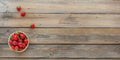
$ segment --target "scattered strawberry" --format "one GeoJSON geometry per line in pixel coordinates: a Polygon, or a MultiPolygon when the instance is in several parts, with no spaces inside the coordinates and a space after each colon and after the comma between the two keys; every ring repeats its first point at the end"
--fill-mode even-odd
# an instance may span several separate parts
{"type": "Polygon", "coordinates": [[[31,24],[31,28],[34,29],[35,28],[35,24],[31,24]]]}
{"type": "Polygon", "coordinates": [[[28,44],[28,40],[24,40],[24,43],[27,44],[28,44]]]}
{"type": "Polygon", "coordinates": [[[17,11],[21,11],[22,7],[21,9],[21,6],[18,6],[16,7],[17,11]]]}
{"type": "Polygon", "coordinates": [[[18,45],[17,41],[13,41],[13,45],[15,46],[18,45]]]}
{"type": "Polygon", "coordinates": [[[20,13],[23,18],[26,14],[26,11],[25,13],[24,11],[20,13]]]}
{"type": "Polygon", "coordinates": [[[26,38],[25,34],[21,33],[19,35],[21,39],[25,39],[26,38]]]}

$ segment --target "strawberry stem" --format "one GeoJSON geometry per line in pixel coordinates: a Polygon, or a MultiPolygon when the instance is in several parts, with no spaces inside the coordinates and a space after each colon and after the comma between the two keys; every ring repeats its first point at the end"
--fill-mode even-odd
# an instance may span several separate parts
{"type": "Polygon", "coordinates": [[[12,36],[10,36],[10,39],[12,39],[12,36]]]}
{"type": "Polygon", "coordinates": [[[19,34],[19,32],[17,31],[14,33],[19,34]]]}
{"type": "Polygon", "coordinates": [[[16,48],[15,51],[18,51],[18,48],[16,48]]]}

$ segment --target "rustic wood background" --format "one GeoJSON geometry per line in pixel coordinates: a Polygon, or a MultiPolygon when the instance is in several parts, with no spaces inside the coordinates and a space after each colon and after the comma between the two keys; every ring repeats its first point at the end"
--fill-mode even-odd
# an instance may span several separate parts
{"type": "Polygon", "coordinates": [[[0,0],[0,60],[120,60],[120,0],[0,0]],[[26,32],[30,38],[30,45],[26,51],[22,53],[16,53],[10,50],[7,44],[7,39],[10,34],[15,31],[20,31],[18,30],[26,32]],[[20,6],[18,5],[22,6],[23,10],[27,12],[27,14],[25,17],[21,17],[17,11],[16,10],[16,6],[20,6]],[[31,29],[29,28],[32,23],[36,23],[36,27],[35,29],[31,29]]]}

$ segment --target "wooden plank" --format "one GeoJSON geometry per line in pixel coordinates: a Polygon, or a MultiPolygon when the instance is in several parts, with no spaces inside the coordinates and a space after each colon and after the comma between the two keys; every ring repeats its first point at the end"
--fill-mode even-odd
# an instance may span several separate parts
{"type": "MultiPolygon", "coordinates": [[[[33,59],[35,60],[118,60],[120,59],[33,59]]],[[[26,59],[22,58],[20,59],[16,59],[4,58],[0,58],[0,59],[5,60],[24,60],[22,59],[27,60],[33,60],[32,58],[30,59],[26,59]]]]}
{"type": "Polygon", "coordinates": [[[94,58],[92,59],[97,58],[107,58],[105,59],[110,58],[120,58],[120,45],[30,45],[28,49],[26,49],[28,50],[22,53],[16,53],[12,51],[8,48],[8,45],[1,45],[0,52],[1,50],[0,57],[9,58],[74,58],[72,59],[77,58],[94,58]]]}
{"type": "Polygon", "coordinates": [[[71,28],[38,28],[34,29],[26,28],[0,28],[0,43],[5,43],[5,44],[7,43],[7,39],[10,34],[15,31],[22,31],[27,33],[30,38],[30,43],[33,44],[120,44],[120,29],[118,28],[73,28],[75,29],[71,28]]]}
{"type": "Polygon", "coordinates": [[[1,13],[6,13],[7,12],[7,8],[8,8],[6,4],[3,2],[1,1],[3,0],[0,0],[0,13],[3,12],[1,13]]]}
{"type": "Polygon", "coordinates": [[[114,14],[116,15],[110,14],[29,14],[24,18],[20,17],[19,14],[15,13],[8,13],[4,14],[2,13],[0,14],[1,16],[0,23],[0,27],[30,27],[31,24],[34,23],[36,24],[36,27],[120,27],[120,22],[119,18],[120,20],[120,15],[114,14]]]}
{"type": "Polygon", "coordinates": [[[6,5],[7,5],[8,8],[7,9],[8,12],[17,12],[16,10],[16,6],[21,5],[23,8],[23,10],[28,12],[29,13],[118,13],[116,14],[120,13],[120,9],[119,4],[120,6],[120,1],[118,0],[84,0],[86,1],[82,0],[44,0],[46,1],[40,0],[33,0],[35,1],[29,0],[24,1],[20,0],[21,1],[17,0],[0,0],[6,5]]]}

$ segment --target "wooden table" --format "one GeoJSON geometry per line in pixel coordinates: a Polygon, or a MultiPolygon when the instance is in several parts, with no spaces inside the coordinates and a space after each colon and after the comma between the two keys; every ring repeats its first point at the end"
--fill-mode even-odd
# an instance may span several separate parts
{"type": "Polygon", "coordinates": [[[0,60],[120,60],[120,0],[0,0],[0,50],[0,60]],[[10,50],[7,43],[8,36],[15,31],[23,31],[29,35],[30,39],[30,45],[26,51],[22,53],[16,53],[10,50]],[[27,14],[25,17],[21,17],[17,11],[16,10],[16,6],[20,6],[18,5],[22,6],[23,10],[27,12],[27,14]],[[31,29],[30,26],[33,23],[35,23],[36,27],[35,29],[31,29]]]}

